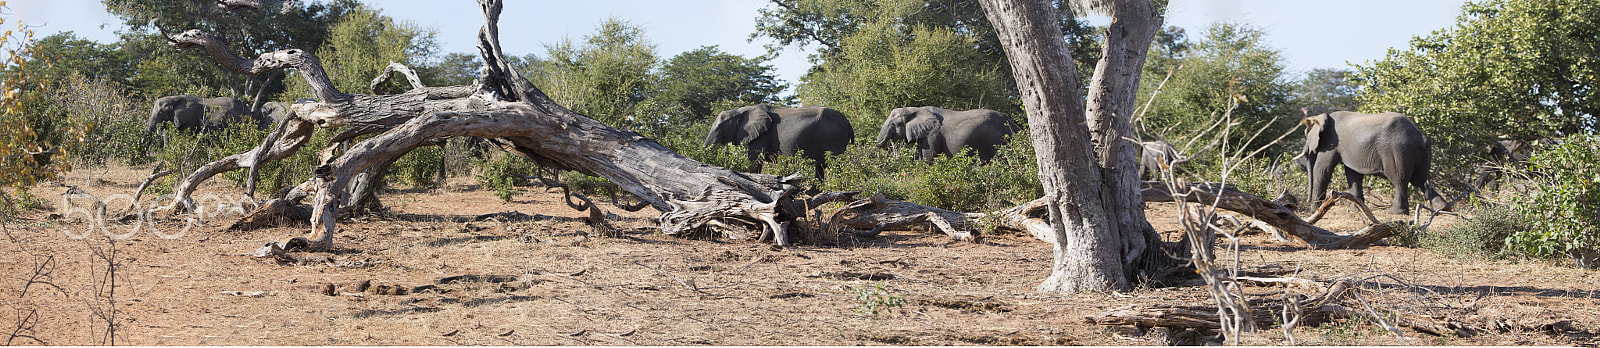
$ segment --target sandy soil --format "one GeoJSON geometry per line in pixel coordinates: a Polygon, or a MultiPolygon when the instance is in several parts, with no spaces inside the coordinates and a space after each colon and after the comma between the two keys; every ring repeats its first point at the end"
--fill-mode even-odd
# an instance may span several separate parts
{"type": "MultiPolygon", "coordinates": [[[[265,243],[304,233],[305,227],[283,227],[240,232],[223,230],[229,215],[174,237],[184,222],[169,220],[112,244],[83,222],[49,217],[64,211],[60,199],[67,186],[41,185],[33,191],[48,204],[4,225],[0,256],[0,336],[10,344],[257,345],[855,345],[1151,345],[1217,342],[1210,334],[1188,331],[1173,332],[1087,324],[1084,319],[1112,309],[1213,303],[1198,279],[1180,280],[1179,285],[1122,292],[1057,295],[1035,293],[1032,288],[1049,274],[1051,246],[1022,236],[988,236],[980,243],[958,242],[936,233],[897,230],[878,237],[780,249],[754,242],[686,239],[649,233],[654,211],[626,212],[604,203],[621,227],[642,227],[619,238],[594,237],[558,194],[528,187],[510,204],[459,179],[441,190],[397,190],[382,195],[392,213],[343,223],[326,261],[290,265],[245,255],[265,243]],[[529,220],[463,222],[474,215],[514,211],[533,216],[529,220]],[[72,239],[88,228],[91,238],[72,239]]],[[[1538,261],[1455,260],[1428,250],[1386,246],[1349,250],[1307,250],[1257,233],[1242,238],[1242,268],[1321,281],[1355,279],[1377,311],[1462,323],[1480,329],[1470,337],[1434,336],[1403,328],[1398,339],[1371,318],[1333,321],[1296,328],[1294,335],[1299,344],[1516,345],[1525,344],[1596,345],[1599,279],[1595,272],[1538,261]]],[[[149,168],[74,171],[64,182],[98,197],[131,193],[149,168]]],[[[1175,230],[1176,205],[1153,204],[1147,215],[1161,232],[1175,230]]],[[[1361,225],[1352,209],[1339,208],[1324,225],[1346,233],[1361,225]]],[[[1246,344],[1290,344],[1276,327],[1247,335],[1246,344]]],[[[238,195],[225,180],[216,179],[202,193],[238,195]]],[[[1284,288],[1245,288],[1255,298],[1277,298],[1284,288]]],[[[106,225],[111,233],[130,233],[112,220],[106,225]]]]}

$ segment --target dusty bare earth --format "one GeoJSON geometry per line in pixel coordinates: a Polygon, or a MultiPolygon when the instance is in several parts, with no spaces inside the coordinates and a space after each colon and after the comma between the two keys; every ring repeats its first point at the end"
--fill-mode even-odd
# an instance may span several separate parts
{"type": "MultiPolygon", "coordinates": [[[[391,214],[341,223],[334,250],[295,265],[245,255],[267,242],[304,233],[304,227],[286,227],[240,232],[221,230],[231,220],[227,215],[177,236],[184,221],[161,220],[156,231],[139,231],[113,244],[84,222],[49,217],[63,212],[60,197],[69,187],[45,184],[33,190],[48,205],[5,224],[0,250],[0,336],[7,344],[262,345],[467,345],[1143,345],[1216,343],[1213,333],[1086,325],[1085,318],[1116,308],[1213,303],[1197,280],[1181,280],[1177,286],[1112,293],[1049,295],[1031,291],[1049,273],[1050,245],[1021,236],[986,236],[981,243],[957,242],[931,232],[895,231],[880,237],[777,249],[765,244],[677,238],[635,229],[619,238],[596,237],[555,194],[525,187],[514,203],[504,203],[459,177],[444,189],[388,191],[382,197],[391,214]],[[463,222],[476,215],[513,211],[533,217],[463,222]]],[[[1469,336],[1433,336],[1405,328],[1398,339],[1370,317],[1300,326],[1293,333],[1299,344],[1515,345],[1526,344],[1595,345],[1600,328],[1600,275],[1543,261],[1486,261],[1451,259],[1428,250],[1386,246],[1330,251],[1302,249],[1256,233],[1241,240],[1241,266],[1321,281],[1356,279],[1374,310],[1462,323],[1479,329],[1469,336]]],[[[75,170],[64,182],[99,197],[132,193],[148,167],[75,170]]],[[[622,227],[650,227],[654,211],[628,213],[604,204],[622,227]]],[[[1148,214],[1160,231],[1175,230],[1176,208],[1170,204],[1154,204],[1148,214]]],[[[1352,209],[1339,208],[1325,225],[1346,233],[1359,224],[1352,209]]],[[[1289,344],[1284,334],[1275,327],[1246,336],[1246,344],[1289,344]]],[[[225,180],[216,179],[200,193],[238,194],[225,180]]],[[[1254,297],[1275,297],[1283,288],[1246,288],[1254,297]]],[[[110,221],[111,234],[131,233],[110,221]]]]}

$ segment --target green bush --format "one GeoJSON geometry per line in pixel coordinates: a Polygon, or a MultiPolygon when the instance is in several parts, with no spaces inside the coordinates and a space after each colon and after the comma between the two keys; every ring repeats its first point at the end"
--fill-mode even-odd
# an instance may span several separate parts
{"type": "Polygon", "coordinates": [[[445,146],[425,146],[414,149],[401,157],[391,166],[386,178],[388,182],[399,183],[421,188],[432,188],[442,184],[436,179],[445,162],[445,146]]]}
{"type": "Polygon", "coordinates": [[[1531,178],[1529,193],[1512,197],[1512,208],[1527,224],[1527,229],[1511,235],[1505,242],[1514,250],[1535,257],[1577,256],[1600,250],[1600,153],[1600,138],[1590,135],[1568,137],[1559,145],[1548,147],[1534,153],[1524,176],[1531,178]]]}
{"type": "Polygon", "coordinates": [[[827,179],[822,186],[825,191],[861,190],[865,196],[881,192],[888,198],[957,211],[974,212],[1001,209],[1043,196],[1042,187],[1038,180],[1036,160],[1027,136],[1014,136],[988,164],[980,164],[977,158],[966,151],[960,156],[948,157],[940,156],[929,162],[917,160],[912,149],[905,148],[889,151],[861,145],[851,145],[844,154],[830,156],[828,160],[827,179]]]}
{"type": "Polygon", "coordinates": [[[78,165],[98,165],[118,162],[130,165],[142,163],[150,158],[146,155],[145,129],[149,108],[147,102],[130,97],[127,88],[117,83],[97,78],[91,79],[75,72],[67,76],[60,87],[53,91],[50,99],[58,108],[64,110],[66,117],[88,126],[83,142],[93,146],[78,146],[69,151],[69,157],[78,165]]]}
{"type": "Polygon", "coordinates": [[[535,173],[535,166],[526,159],[520,156],[508,153],[502,153],[495,159],[486,161],[480,165],[482,172],[475,177],[476,181],[482,188],[495,190],[497,196],[508,203],[515,194],[515,186],[524,186],[528,184],[527,176],[535,173]]]}
{"type": "Polygon", "coordinates": [[[1425,229],[1412,225],[1407,228],[1399,228],[1389,240],[1397,245],[1411,247],[1418,247],[1435,251],[1443,255],[1471,259],[1496,259],[1507,256],[1506,240],[1510,236],[1525,228],[1518,215],[1507,207],[1498,205],[1486,205],[1476,208],[1473,216],[1460,220],[1457,224],[1443,228],[1425,229]]]}

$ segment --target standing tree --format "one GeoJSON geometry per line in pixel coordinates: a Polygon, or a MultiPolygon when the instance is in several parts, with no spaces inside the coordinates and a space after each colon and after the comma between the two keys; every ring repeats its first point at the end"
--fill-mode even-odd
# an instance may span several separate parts
{"type": "Polygon", "coordinates": [[[1300,80],[1293,84],[1294,101],[1297,105],[1307,108],[1307,113],[1313,115],[1335,111],[1355,111],[1360,110],[1362,104],[1358,99],[1360,95],[1359,90],[1352,84],[1353,72],[1344,69],[1315,68],[1310,71],[1300,80]]]}
{"type": "MultiPolygon", "coordinates": [[[[1213,24],[1200,33],[1198,40],[1155,45],[1162,54],[1153,54],[1144,71],[1141,99],[1137,105],[1149,108],[1141,112],[1142,131],[1153,132],[1171,140],[1215,137],[1208,129],[1230,106],[1237,107],[1228,113],[1241,129],[1257,130],[1271,124],[1263,134],[1284,134],[1300,120],[1300,112],[1291,110],[1292,91],[1284,76],[1283,61],[1279,52],[1267,46],[1263,39],[1265,32],[1240,24],[1219,22],[1213,24]],[[1182,49],[1176,58],[1172,56],[1175,48],[1182,49]],[[1159,84],[1161,89],[1158,95],[1151,95],[1159,84]]],[[[1269,137],[1255,137],[1254,143],[1247,143],[1248,138],[1231,139],[1228,149],[1258,148],[1273,140],[1269,137]]]]}
{"type": "Polygon", "coordinates": [[[250,52],[260,52],[279,47],[297,47],[312,49],[322,47],[332,25],[360,3],[355,0],[306,1],[286,0],[255,0],[256,8],[243,8],[216,1],[172,0],[103,0],[107,12],[121,18],[128,29],[122,36],[119,43],[125,55],[138,59],[132,64],[138,68],[130,83],[152,97],[185,93],[210,93],[256,98],[252,102],[257,107],[283,88],[278,75],[265,75],[252,78],[228,70],[197,56],[175,52],[166,48],[166,38],[158,32],[174,32],[190,29],[200,29],[218,37],[239,49],[250,52]]]}
{"type": "MultiPolygon", "coordinates": [[[[877,128],[859,125],[879,125],[892,108],[911,106],[938,106],[951,109],[989,108],[1009,114],[1021,113],[1020,104],[998,37],[977,2],[956,0],[900,0],[878,1],[835,0],[770,0],[771,7],[762,9],[757,17],[755,37],[765,37],[776,41],[768,48],[775,51],[779,46],[818,46],[811,58],[815,65],[802,79],[797,89],[801,101],[807,104],[826,105],[839,109],[851,117],[861,138],[870,138],[877,128]]],[[[1056,23],[1067,40],[1081,72],[1089,72],[1098,56],[1098,31],[1071,16],[1062,16],[1056,23]]],[[[1054,0],[1053,4],[1064,4],[1067,0],[1054,0]]]]}
{"type": "Polygon", "coordinates": [[[1037,155],[1055,247],[1052,274],[1037,289],[1055,293],[1130,289],[1141,277],[1158,268],[1160,240],[1144,216],[1133,148],[1131,117],[1145,56],[1163,20],[1156,4],[1148,0],[1097,0],[1073,2],[1077,9],[1110,14],[1111,20],[1086,100],[1080,92],[1078,72],[1060,28],[1058,10],[1047,0],[983,0],[979,1],[994,26],[1011,66],[1030,124],[1030,136],[1037,155]]]}

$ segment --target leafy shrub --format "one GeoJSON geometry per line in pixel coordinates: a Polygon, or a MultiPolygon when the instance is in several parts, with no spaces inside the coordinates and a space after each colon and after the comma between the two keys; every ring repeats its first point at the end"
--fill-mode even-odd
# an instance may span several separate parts
{"type": "Polygon", "coordinates": [[[906,148],[890,151],[854,144],[844,154],[828,157],[827,181],[822,186],[827,191],[862,190],[864,195],[882,193],[888,198],[951,210],[972,212],[1000,209],[1043,196],[1042,187],[1038,180],[1036,160],[1027,136],[1014,136],[988,164],[983,164],[966,150],[961,156],[948,157],[940,156],[929,162],[917,160],[912,149],[906,148]]]}
{"type": "Polygon", "coordinates": [[[436,180],[437,175],[444,165],[446,152],[444,146],[425,146],[414,149],[401,157],[391,166],[387,176],[387,182],[402,183],[415,187],[428,188],[436,187],[441,183],[436,180]]]}
{"type": "Polygon", "coordinates": [[[51,102],[64,111],[66,117],[87,126],[84,142],[94,146],[79,146],[69,153],[70,158],[79,164],[99,165],[117,160],[122,163],[131,165],[141,163],[148,159],[145,149],[145,124],[148,114],[148,107],[144,101],[131,98],[127,88],[117,83],[98,78],[88,78],[74,71],[66,77],[60,87],[52,91],[51,102]]]}
{"type": "Polygon", "coordinates": [[[1526,227],[1516,213],[1507,207],[1499,205],[1487,205],[1476,208],[1475,215],[1464,219],[1452,226],[1435,229],[1424,229],[1414,225],[1397,229],[1394,236],[1388,239],[1398,245],[1410,247],[1418,247],[1435,251],[1443,255],[1470,259],[1479,258],[1494,259],[1506,256],[1506,239],[1526,227]]]}
{"type": "Polygon", "coordinates": [[[496,196],[508,203],[515,194],[515,186],[523,186],[528,184],[526,176],[534,173],[535,169],[534,165],[523,157],[507,153],[502,153],[495,159],[486,161],[480,165],[482,172],[474,178],[481,187],[495,190],[496,196]]]}
{"type": "Polygon", "coordinates": [[[893,294],[888,291],[882,283],[875,283],[869,287],[863,287],[855,289],[856,295],[856,300],[859,301],[857,313],[864,316],[874,317],[884,311],[889,309],[903,306],[904,302],[903,296],[893,294]]]}
{"type": "Polygon", "coordinates": [[[1532,179],[1530,193],[1512,197],[1512,208],[1527,224],[1527,229],[1511,235],[1506,241],[1510,248],[1534,257],[1577,256],[1600,250],[1600,153],[1600,139],[1590,135],[1568,137],[1563,143],[1534,152],[1524,175],[1532,179]]]}

